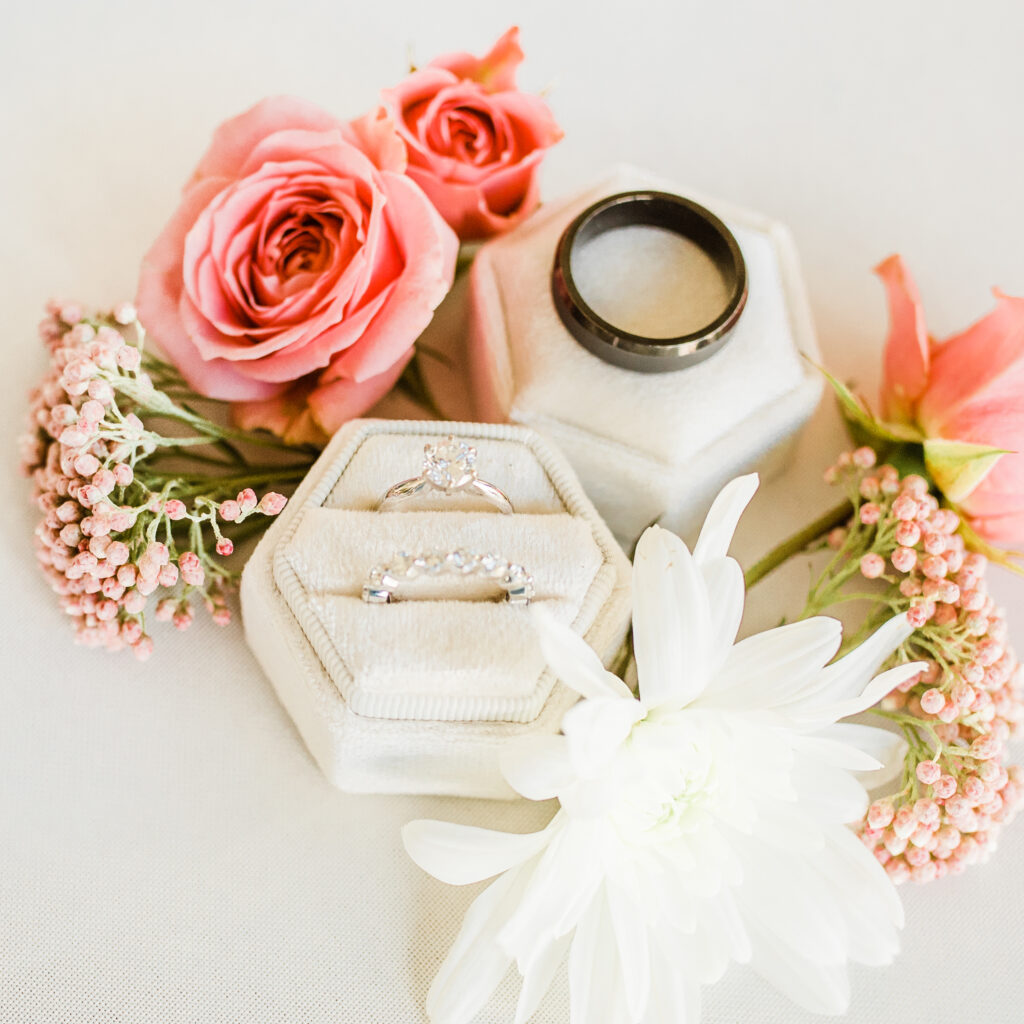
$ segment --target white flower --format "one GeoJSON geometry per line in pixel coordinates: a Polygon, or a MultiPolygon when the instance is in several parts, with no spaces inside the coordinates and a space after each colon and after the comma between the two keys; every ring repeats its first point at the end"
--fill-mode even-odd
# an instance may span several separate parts
{"type": "Polygon", "coordinates": [[[562,736],[533,737],[516,748],[502,765],[510,784],[531,800],[559,799],[560,808],[543,832],[520,835],[433,821],[413,821],[402,830],[406,848],[418,865],[444,882],[463,885],[500,875],[474,902],[428,996],[427,1010],[434,1024],[466,1024],[483,1007],[513,962],[524,979],[515,1024],[531,1017],[567,952],[572,1024],[692,1024],[700,1018],[700,986],[718,981],[731,960],[749,964],[782,992],[813,1012],[841,1013],[850,1001],[846,963],[887,964],[897,951],[902,908],[885,871],[845,825],[862,817],[868,798],[854,772],[876,769],[894,741],[889,732],[836,721],[871,706],[919,666],[902,666],[870,679],[909,630],[902,616],[890,621],[859,647],[831,665],[842,635],[838,621],[820,616],[735,641],[745,597],[741,569],[726,553],[738,519],[758,484],[754,476],[733,480],[716,499],[692,555],[678,537],[655,526],[638,544],[634,568],[634,640],[640,699],[608,671],[580,637],[539,614],[542,645],[555,674],[584,698],[565,715],[562,736]]]}

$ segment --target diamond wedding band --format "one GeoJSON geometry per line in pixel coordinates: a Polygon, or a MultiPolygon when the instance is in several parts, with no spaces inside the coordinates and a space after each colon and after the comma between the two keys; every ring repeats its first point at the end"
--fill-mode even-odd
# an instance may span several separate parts
{"type": "Polygon", "coordinates": [[[425,445],[423,467],[420,475],[394,485],[383,496],[377,506],[379,511],[389,510],[426,491],[438,491],[445,495],[457,493],[471,493],[483,498],[503,513],[513,513],[514,509],[510,500],[498,487],[478,478],[475,467],[477,452],[473,446],[450,436],[440,443],[425,445]]]}
{"type": "Polygon", "coordinates": [[[383,604],[395,601],[396,592],[401,584],[422,577],[457,576],[479,576],[494,581],[502,591],[507,603],[527,606],[534,595],[534,578],[523,567],[492,554],[477,554],[458,549],[450,552],[434,552],[412,556],[404,551],[388,564],[376,566],[371,570],[363,587],[362,598],[366,603],[383,604]]]}

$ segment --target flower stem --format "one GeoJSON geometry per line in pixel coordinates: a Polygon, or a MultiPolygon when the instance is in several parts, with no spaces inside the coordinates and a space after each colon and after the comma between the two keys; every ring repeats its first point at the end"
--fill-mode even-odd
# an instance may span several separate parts
{"type": "Polygon", "coordinates": [[[853,506],[848,500],[825,513],[775,547],[748,569],[745,575],[745,586],[750,588],[791,557],[799,553],[834,528],[843,525],[853,513],[853,506]]]}

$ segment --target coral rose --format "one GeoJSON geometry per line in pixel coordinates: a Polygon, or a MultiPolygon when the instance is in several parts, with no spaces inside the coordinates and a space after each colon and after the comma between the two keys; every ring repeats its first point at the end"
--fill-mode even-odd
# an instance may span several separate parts
{"type": "Polygon", "coordinates": [[[511,29],[497,42],[491,52],[479,59],[463,52],[440,57],[381,95],[385,109],[393,120],[408,152],[408,174],[421,186],[462,240],[482,239],[511,228],[535,208],[539,200],[538,170],[545,151],[563,136],[551,112],[542,98],[517,91],[514,71],[523,58],[516,27],[511,29]]]}
{"type": "Polygon", "coordinates": [[[419,187],[404,174],[405,151],[392,126],[379,113],[346,125],[305,101],[281,97],[266,100],[220,126],[184,193],[181,204],[143,261],[136,303],[141,321],[195,391],[237,403],[236,416],[246,426],[263,426],[295,440],[319,440],[371,406],[393,386],[412,353],[412,346],[452,283],[458,240],[419,187]]]}
{"type": "Polygon", "coordinates": [[[892,327],[886,344],[882,393],[882,415],[886,420],[915,426],[923,434],[925,458],[934,479],[982,538],[1000,546],[1024,544],[1024,300],[996,292],[996,309],[961,333],[940,342],[928,335],[918,291],[901,257],[892,256],[875,269],[887,287],[892,327]]]}

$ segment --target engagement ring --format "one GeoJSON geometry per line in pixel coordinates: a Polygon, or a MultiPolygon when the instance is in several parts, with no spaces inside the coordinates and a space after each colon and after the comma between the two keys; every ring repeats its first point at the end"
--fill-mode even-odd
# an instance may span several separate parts
{"type": "Polygon", "coordinates": [[[514,509],[510,500],[498,487],[478,478],[475,467],[477,452],[476,448],[449,435],[443,442],[425,444],[422,471],[420,475],[394,485],[383,495],[377,507],[380,512],[395,508],[410,498],[429,490],[438,491],[445,495],[463,492],[474,494],[486,500],[503,513],[513,513],[514,509]]]}

